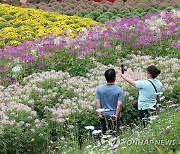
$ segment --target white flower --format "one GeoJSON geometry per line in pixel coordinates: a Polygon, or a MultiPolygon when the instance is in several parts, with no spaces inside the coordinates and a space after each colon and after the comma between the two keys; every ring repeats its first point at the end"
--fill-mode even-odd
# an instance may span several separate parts
{"type": "Polygon", "coordinates": [[[97,135],[101,133],[103,131],[99,130],[95,130],[91,133],[94,135],[97,135]]]}
{"type": "Polygon", "coordinates": [[[85,126],[85,129],[88,130],[94,130],[94,126],[85,126]]]}
{"type": "Polygon", "coordinates": [[[12,72],[16,73],[17,72],[21,71],[22,70],[22,66],[20,65],[15,65],[17,66],[13,67],[12,72]]]}
{"type": "Polygon", "coordinates": [[[158,118],[158,116],[151,116],[149,117],[150,121],[152,121],[158,118]]]}
{"type": "Polygon", "coordinates": [[[54,44],[59,45],[60,37],[58,37],[54,39],[54,44]]]}
{"type": "Polygon", "coordinates": [[[38,57],[37,51],[35,50],[31,50],[31,54],[36,57],[38,57]]]}
{"type": "Polygon", "coordinates": [[[175,107],[179,105],[177,104],[173,104],[168,107],[175,107]]]}

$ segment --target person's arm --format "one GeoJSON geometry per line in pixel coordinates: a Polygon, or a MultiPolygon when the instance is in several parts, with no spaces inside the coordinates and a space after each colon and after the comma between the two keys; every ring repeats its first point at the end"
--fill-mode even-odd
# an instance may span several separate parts
{"type": "Polygon", "coordinates": [[[122,109],[122,104],[124,104],[120,101],[118,101],[116,111],[116,115],[115,113],[116,120],[118,118],[120,113],[121,113],[122,109]]]}
{"type": "Polygon", "coordinates": [[[122,78],[133,86],[136,87],[136,82],[133,80],[125,76],[124,74],[120,73],[120,75],[122,78]]]}
{"type": "MultiPolygon", "coordinates": [[[[101,107],[100,100],[98,99],[95,100],[96,104],[96,109],[102,108],[101,107]]],[[[101,112],[98,112],[98,117],[102,119],[103,117],[101,112]]]]}

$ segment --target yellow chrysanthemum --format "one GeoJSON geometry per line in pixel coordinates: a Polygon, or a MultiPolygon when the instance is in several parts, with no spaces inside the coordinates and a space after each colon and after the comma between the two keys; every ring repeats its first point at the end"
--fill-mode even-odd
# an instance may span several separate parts
{"type": "MultiPolygon", "coordinates": [[[[0,11],[2,11],[6,13],[7,14],[1,17],[0,16],[0,21],[1,21],[5,22],[8,26],[11,25],[11,27],[4,27],[7,25],[2,25],[2,28],[0,32],[0,36],[3,37],[7,37],[3,39],[8,40],[8,36],[11,40],[13,36],[14,37],[21,39],[21,42],[27,39],[32,39],[39,36],[51,34],[49,33],[53,32],[57,34],[57,35],[62,33],[64,29],[65,30],[69,30],[68,36],[69,35],[75,37],[78,31],[79,32],[80,31],[82,27],[89,28],[98,23],[88,18],[80,18],[76,16],[72,16],[62,15],[55,12],[46,12],[42,10],[38,10],[30,8],[22,8],[9,5],[5,4],[0,4],[0,11]]],[[[12,44],[16,44],[18,42],[14,43],[12,44]]]]}

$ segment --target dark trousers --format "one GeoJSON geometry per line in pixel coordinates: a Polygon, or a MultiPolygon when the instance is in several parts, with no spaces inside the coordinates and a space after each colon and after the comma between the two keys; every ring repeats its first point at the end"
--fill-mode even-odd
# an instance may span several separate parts
{"type": "Polygon", "coordinates": [[[102,119],[100,119],[100,126],[99,126],[102,131],[103,134],[106,134],[108,129],[109,131],[110,129],[110,134],[115,136],[119,134],[119,130],[120,124],[122,118],[118,118],[117,120],[113,121],[112,122],[111,117],[105,117],[102,119]]]}
{"type": "Polygon", "coordinates": [[[143,127],[146,127],[146,121],[148,121],[142,118],[148,118],[149,116],[148,110],[147,109],[145,110],[138,110],[138,115],[142,124],[143,124],[143,127]]]}
{"type": "Polygon", "coordinates": [[[144,110],[138,110],[138,115],[140,119],[140,120],[142,123],[145,128],[146,126],[146,122],[149,120],[147,119],[146,120],[142,118],[148,118],[150,115],[156,115],[156,111],[152,110],[146,110],[148,109],[144,110]]]}

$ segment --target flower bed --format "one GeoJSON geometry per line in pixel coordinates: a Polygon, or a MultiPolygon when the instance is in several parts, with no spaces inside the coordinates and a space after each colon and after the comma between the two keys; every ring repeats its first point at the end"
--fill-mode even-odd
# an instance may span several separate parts
{"type": "MultiPolygon", "coordinates": [[[[1,131],[0,136],[0,152],[3,153],[7,151],[11,153],[19,152],[24,153],[29,152],[39,152],[43,151],[53,148],[57,147],[56,150],[59,151],[66,149],[67,146],[72,146],[74,141],[78,141],[81,136],[83,141],[87,140],[87,134],[84,127],[88,125],[93,125],[97,128],[97,115],[94,108],[94,104],[95,92],[98,85],[105,82],[104,75],[104,70],[111,67],[115,68],[116,72],[120,72],[120,66],[123,60],[119,58],[119,65],[115,66],[111,64],[107,66],[92,60],[96,67],[90,70],[86,77],[79,76],[75,77],[71,77],[69,73],[60,71],[57,72],[53,70],[48,72],[36,73],[24,78],[21,84],[17,83],[7,87],[0,86],[1,91],[0,96],[0,114],[1,120],[0,127],[1,131]],[[63,148],[63,144],[67,145],[63,148]]],[[[179,76],[175,76],[180,65],[179,60],[175,58],[166,58],[158,57],[154,60],[149,56],[144,56],[130,55],[129,59],[123,61],[127,67],[127,76],[132,76],[135,80],[144,78],[145,74],[144,69],[149,65],[153,63],[162,68],[162,74],[159,78],[164,85],[164,93],[173,90],[176,83],[179,83],[179,76]]],[[[122,79],[117,77],[116,83],[124,89],[126,98],[125,99],[125,103],[123,109],[124,121],[125,123],[132,122],[137,116],[135,110],[131,107],[131,103],[136,96],[132,88],[128,86],[122,79]]],[[[177,100],[179,95],[177,94],[177,100]]]]}
{"type": "Polygon", "coordinates": [[[86,27],[89,28],[95,24],[98,23],[90,19],[84,19],[73,16],[71,16],[61,15],[57,13],[47,12],[40,10],[25,8],[16,7],[4,4],[0,4],[0,38],[1,42],[0,43],[0,47],[4,47],[6,45],[17,45],[26,40],[32,40],[36,37],[37,37],[50,34],[51,32],[55,32],[58,36],[58,34],[63,34],[63,30],[67,30],[67,35],[72,36],[76,36],[76,33],[80,31],[82,27],[86,27]]]}
{"type": "Polygon", "coordinates": [[[172,57],[179,57],[179,51],[178,40],[179,32],[178,11],[169,12],[165,11],[158,14],[147,15],[142,21],[137,17],[130,19],[120,19],[116,21],[111,20],[106,22],[105,25],[96,25],[89,30],[85,28],[82,28],[82,32],[78,33],[76,38],[71,37],[59,36],[52,34],[47,37],[40,37],[34,42],[30,41],[26,41],[16,47],[12,46],[8,46],[2,50],[0,57],[3,62],[1,65],[1,83],[7,84],[16,81],[16,80],[21,81],[23,77],[35,72],[49,70],[53,69],[67,71],[72,75],[86,75],[89,69],[94,67],[89,57],[94,57],[98,61],[105,64],[115,64],[118,57],[125,57],[130,53],[136,53],[140,52],[142,55],[147,54],[154,56],[163,55],[168,55],[172,57]],[[14,73],[13,68],[18,65],[21,65],[23,71],[17,71],[16,76],[14,73]],[[85,64],[89,64],[88,67],[84,67],[85,64]]]}
{"type": "Polygon", "coordinates": [[[159,12],[165,9],[169,11],[175,8],[180,8],[178,1],[171,1],[167,3],[166,1],[161,2],[158,0],[151,2],[142,1],[130,0],[126,1],[125,3],[121,1],[116,1],[113,3],[106,1],[96,2],[83,0],[77,1],[71,0],[67,0],[60,3],[59,3],[55,1],[50,1],[49,3],[41,2],[37,4],[36,3],[30,4],[32,3],[27,3],[21,6],[26,7],[31,7],[45,10],[50,11],[57,12],[63,14],[72,15],[76,15],[80,17],[86,17],[90,18],[99,22],[100,18],[105,16],[106,20],[104,21],[111,19],[115,19],[119,17],[125,18],[127,17],[131,17],[134,15],[136,15],[140,17],[143,17],[146,13],[159,12]]]}

